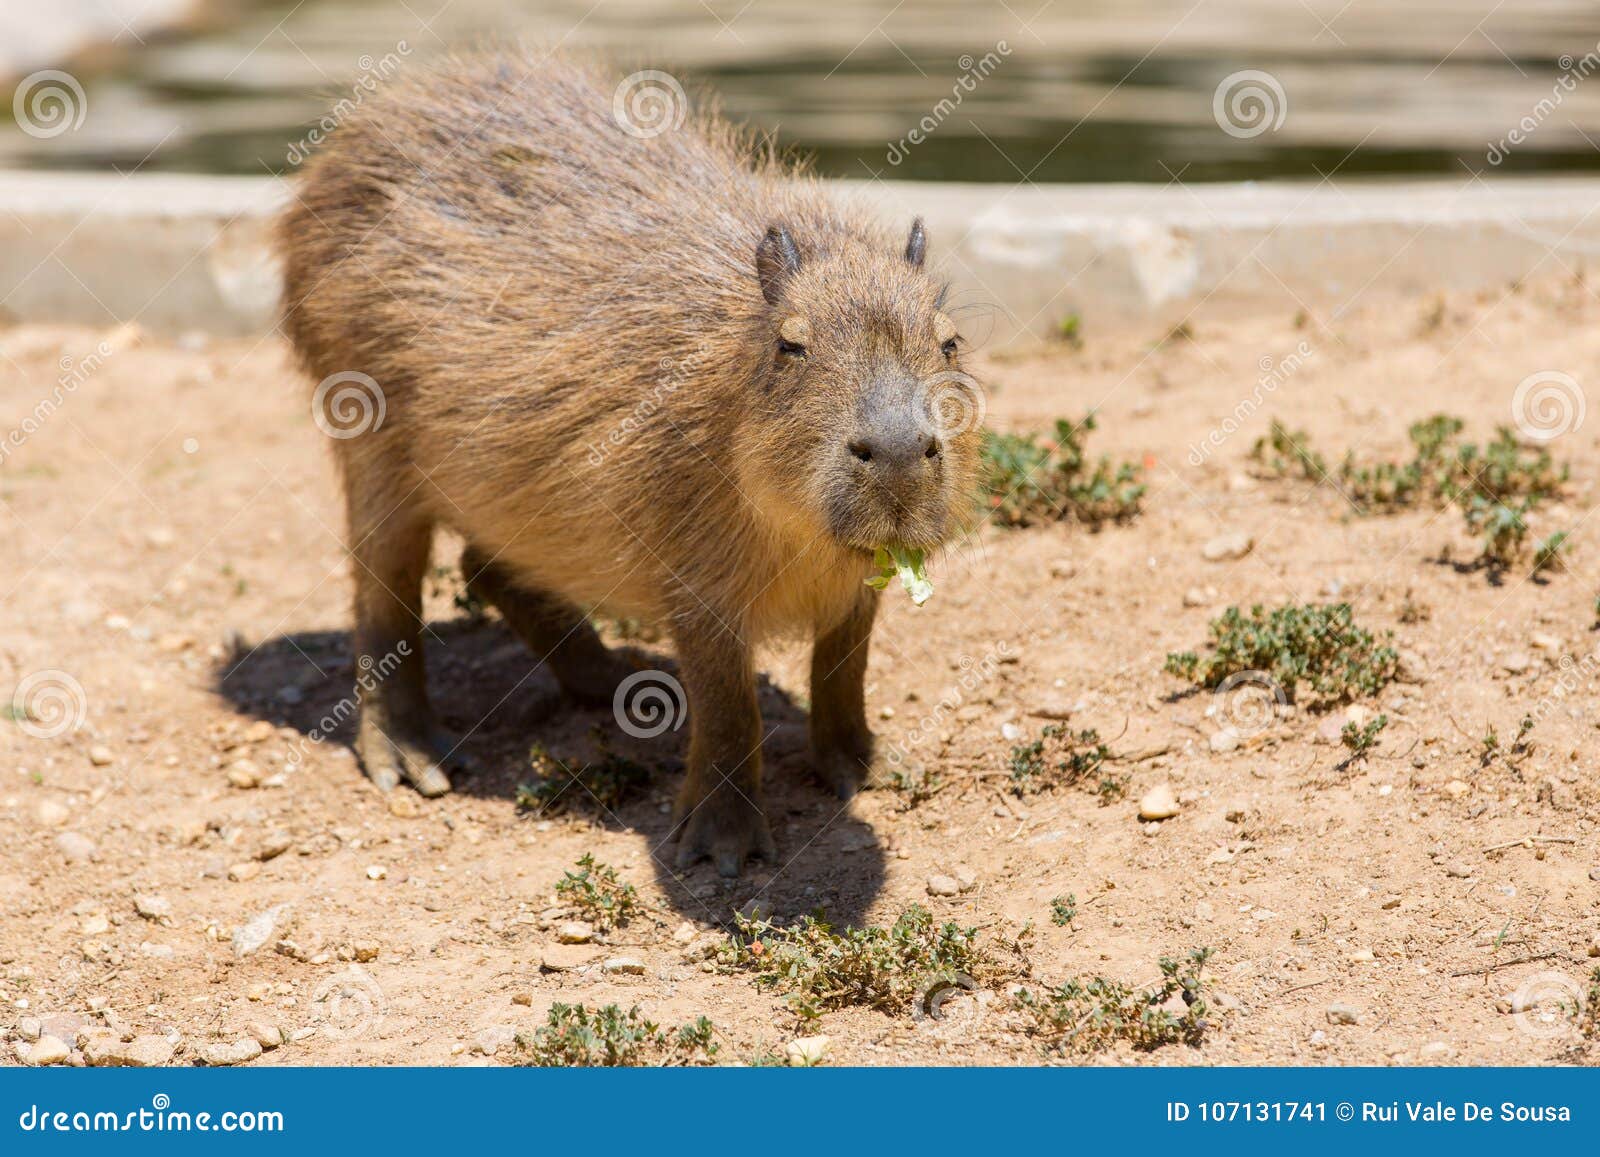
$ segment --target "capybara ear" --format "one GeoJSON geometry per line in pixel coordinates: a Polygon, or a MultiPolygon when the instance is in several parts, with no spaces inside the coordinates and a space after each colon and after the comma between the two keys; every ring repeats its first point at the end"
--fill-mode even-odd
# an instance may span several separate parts
{"type": "Polygon", "coordinates": [[[756,251],[756,267],[763,296],[769,304],[777,304],[781,297],[784,283],[799,270],[801,262],[799,252],[791,236],[783,226],[770,226],[756,251]]]}
{"type": "Polygon", "coordinates": [[[917,216],[912,224],[905,251],[905,260],[915,267],[923,266],[926,250],[926,236],[922,219],[917,216]]]}

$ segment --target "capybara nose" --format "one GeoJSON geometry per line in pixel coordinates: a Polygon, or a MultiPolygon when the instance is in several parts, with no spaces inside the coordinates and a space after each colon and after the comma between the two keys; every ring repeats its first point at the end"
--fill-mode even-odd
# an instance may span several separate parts
{"type": "Polygon", "coordinates": [[[881,421],[862,431],[848,443],[849,452],[886,483],[897,488],[905,483],[919,478],[940,451],[939,441],[932,432],[908,417],[886,422],[881,421]]]}

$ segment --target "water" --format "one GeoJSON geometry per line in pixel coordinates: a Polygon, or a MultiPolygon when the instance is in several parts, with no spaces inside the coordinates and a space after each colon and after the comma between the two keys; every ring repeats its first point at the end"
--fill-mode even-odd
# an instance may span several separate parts
{"type": "MultiPolygon", "coordinates": [[[[1600,169],[1600,11],[1590,0],[1411,0],[1407,4],[1329,0],[827,0],[211,0],[198,20],[180,31],[121,33],[117,47],[63,65],[83,87],[83,120],[75,130],[44,138],[0,125],[0,166],[175,170],[260,175],[292,168],[290,144],[374,62],[393,57],[402,66],[481,37],[517,35],[602,51],[714,86],[729,113],[814,156],[822,172],[846,176],[1004,182],[1197,181],[1277,177],[1600,169]],[[1224,77],[1249,70],[1266,102],[1266,124],[1217,115],[1215,96],[1224,77]],[[1521,122],[1533,125],[1519,144],[1507,134],[1521,122]]],[[[31,17],[32,0],[0,0],[0,28],[64,19],[48,1],[31,17]]],[[[115,0],[134,12],[163,0],[115,0]]]]}

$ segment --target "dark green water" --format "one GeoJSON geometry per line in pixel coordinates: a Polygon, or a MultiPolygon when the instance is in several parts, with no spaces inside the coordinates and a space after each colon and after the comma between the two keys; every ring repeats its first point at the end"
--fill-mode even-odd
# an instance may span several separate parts
{"type": "Polygon", "coordinates": [[[386,56],[405,68],[452,45],[510,34],[598,49],[716,89],[730,115],[768,130],[832,175],[987,182],[1206,181],[1346,174],[1449,174],[1600,169],[1600,70],[1590,79],[1579,62],[1600,42],[1600,7],[1574,0],[1539,0],[1497,7],[1491,0],[1415,0],[1410,4],[1304,0],[911,0],[856,4],[831,0],[288,0],[213,0],[200,21],[183,30],[120,36],[118,49],[58,62],[83,86],[84,116],[78,128],[45,138],[0,126],[0,166],[144,169],[259,174],[292,168],[291,147],[327,106],[386,56]],[[1225,131],[1213,102],[1224,78],[1246,70],[1268,74],[1272,124],[1261,131],[1225,131]],[[1521,143],[1491,148],[1531,115],[1536,121],[1521,143]]]}

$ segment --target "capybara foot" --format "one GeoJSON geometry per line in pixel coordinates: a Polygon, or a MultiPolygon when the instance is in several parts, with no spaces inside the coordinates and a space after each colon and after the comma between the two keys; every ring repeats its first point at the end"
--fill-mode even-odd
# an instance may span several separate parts
{"type": "Polygon", "coordinates": [[[638,669],[621,656],[600,646],[597,650],[585,654],[581,659],[569,657],[559,665],[553,665],[555,674],[563,692],[584,707],[612,707],[617,689],[623,681],[638,669]]]}
{"type": "Polygon", "coordinates": [[[680,795],[679,808],[684,815],[676,833],[678,841],[675,865],[681,871],[704,858],[711,858],[720,876],[730,878],[739,876],[747,856],[758,856],[770,862],[776,861],[776,849],[766,818],[758,806],[730,785],[725,785],[722,789],[686,807],[684,797],[680,795]]]}
{"type": "Polygon", "coordinates": [[[811,752],[811,766],[823,786],[834,792],[840,800],[848,801],[864,788],[876,783],[874,762],[871,754],[847,750],[831,749],[811,752]]]}
{"type": "Polygon", "coordinates": [[[367,776],[382,791],[387,793],[404,781],[425,797],[436,797],[448,793],[452,786],[443,765],[448,763],[463,771],[474,770],[473,762],[457,750],[458,742],[452,734],[435,725],[422,730],[422,734],[413,734],[405,730],[364,724],[356,742],[357,755],[367,776]]]}

